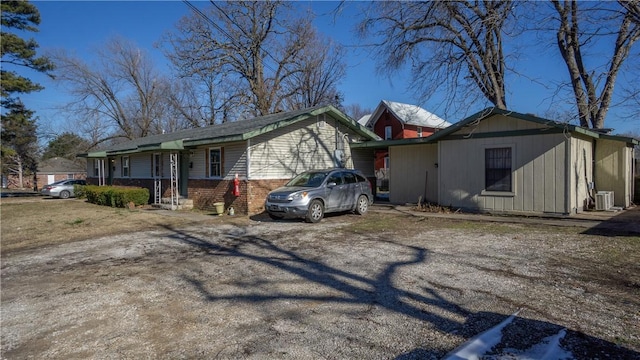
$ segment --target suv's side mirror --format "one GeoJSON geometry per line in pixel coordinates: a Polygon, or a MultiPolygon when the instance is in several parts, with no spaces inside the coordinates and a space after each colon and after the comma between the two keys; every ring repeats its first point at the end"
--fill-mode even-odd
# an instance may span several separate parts
{"type": "Polygon", "coordinates": [[[328,188],[332,188],[336,186],[338,184],[335,182],[330,182],[326,184],[328,185],[327,186],[328,188]]]}

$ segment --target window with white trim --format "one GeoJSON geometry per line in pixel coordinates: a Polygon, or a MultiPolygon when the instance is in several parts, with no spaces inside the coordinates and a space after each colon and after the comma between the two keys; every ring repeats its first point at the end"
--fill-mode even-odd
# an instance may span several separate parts
{"type": "Polygon", "coordinates": [[[512,147],[502,147],[500,148],[485,148],[485,191],[506,192],[512,192],[512,147]]]}
{"type": "Polygon", "coordinates": [[[392,126],[385,126],[385,140],[389,140],[392,139],[392,126]]]}
{"type": "Polygon", "coordinates": [[[422,127],[417,127],[417,137],[423,137],[423,132],[422,127]]]}
{"type": "Polygon", "coordinates": [[[101,175],[101,173],[100,169],[102,161],[99,159],[95,159],[93,160],[94,168],[94,176],[97,177],[101,175]]]}
{"type": "Polygon", "coordinates": [[[161,178],[163,174],[163,157],[161,153],[154,153],[152,156],[152,177],[155,178],[161,178]]]}
{"type": "Polygon", "coordinates": [[[209,151],[209,177],[222,177],[222,154],[220,148],[210,148],[209,151]]]}
{"type": "Polygon", "coordinates": [[[129,156],[123,156],[121,159],[121,171],[122,177],[129,177],[130,175],[129,156]]]}

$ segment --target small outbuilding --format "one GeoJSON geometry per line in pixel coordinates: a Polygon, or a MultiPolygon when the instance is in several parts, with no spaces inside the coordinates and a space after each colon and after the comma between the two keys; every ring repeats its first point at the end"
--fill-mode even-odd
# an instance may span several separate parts
{"type": "Polygon", "coordinates": [[[87,174],[83,159],[78,159],[81,161],[75,161],[65,158],[59,157],[49,158],[38,163],[36,175],[36,183],[38,188],[42,188],[43,186],[57,181],[69,179],[85,179],[87,174]]]}
{"type": "Polygon", "coordinates": [[[632,203],[634,189],[633,148],[639,143],[635,139],[618,136],[525,114],[490,107],[426,138],[355,144],[360,148],[388,146],[391,164],[389,179],[389,195],[391,203],[415,203],[421,199],[444,206],[484,212],[572,215],[593,207],[629,207],[632,203]]]}

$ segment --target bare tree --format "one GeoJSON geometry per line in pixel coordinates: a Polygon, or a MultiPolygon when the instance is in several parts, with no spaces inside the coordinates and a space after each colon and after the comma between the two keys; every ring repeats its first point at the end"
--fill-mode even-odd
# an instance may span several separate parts
{"type": "Polygon", "coordinates": [[[558,16],[557,43],[560,53],[566,64],[569,74],[581,127],[604,128],[606,116],[612,101],[615,82],[624,61],[629,57],[632,47],[640,37],[640,6],[638,1],[621,1],[617,3],[580,3],[575,0],[551,0],[558,16]],[[583,50],[603,37],[614,37],[612,53],[607,62],[599,69],[588,66],[588,53],[583,50]],[[585,7],[579,10],[579,5],[585,7]]]}
{"type": "Polygon", "coordinates": [[[320,105],[332,104],[337,105],[342,96],[335,87],[346,74],[345,65],[342,61],[344,54],[343,48],[330,40],[317,35],[313,34],[308,39],[307,46],[301,50],[301,54],[294,64],[298,71],[293,72],[284,85],[284,90],[290,90],[284,96],[286,107],[290,109],[298,109],[320,105]]]}
{"type": "Polygon", "coordinates": [[[353,119],[358,120],[364,116],[366,115],[370,115],[375,111],[370,108],[364,108],[359,104],[349,104],[351,105],[347,105],[344,109],[345,113],[353,119]]]}
{"type": "Polygon", "coordinates": [[[90,66],[79,59],[61,52],[53,53],[51,57],[57,66],[56,79],[66,84],[75,100],[67,106],[66,110],[80,118],[85,125],[91,124],[90,129],[85,129],[88,136],[100,134],[99,139],[94,139],[97,143],[121,137],[131,139],[159,133],[165,130],[169,82],[157,72],[149,58],[131,43],[123,39],[111,39],[98,53],[100,64],[90,66]]]}
{"type": "Polygon", "coordinates": [[[318,44],[316,34],[311,24],[311,17],[295,15],[291,4],[279,1],[269,2],[238,1],[234,2],[213,2],[211,7],[203,11],[188,3],[194,10],[193,14],[182,19],[177,26],[178,33],[168,35],[166,40],[172,45],[173,51],[167,54],[182,76],[193,77],[195,81],[212,80],[208,83],[217,87],[208,87],[207,96],[200,97],[201,104],[208,103],[212,112],[221,112],[224,120],[229,116],[242,117],[268,114],[294,106],[326,100],[325,91],[335,91],[336,79],[327,74],[320,74],[317,84],[299,84],[301,73],[307,70],[334,70],[341,65],[331,55],[337,54],[336,49],[327,45],[316,49],[316,58],[309,57],[311,47],[318,44]],[[331,63],[313,67],[307,63],[318,58],[331,63]],[[295,98],[309,94],[310,101],[295,98]]]}
{"type": "Polygon", "coordinates": [[[414,85],[425,98],[444,87],[450,102],[463,98],[477,100],[480,96],[499,108],[506,109],[505,74],[507,69],[503,47],[504,28],[513,11],[515,4],[508,0],[502,1],[472,1],[382,2],[372,3],[371,13],[360,25],[360,33],[361,37],[372,36],[379,40],[376,49],[383,71],[392,72],[409,63],[415,79],[414,85]]]}

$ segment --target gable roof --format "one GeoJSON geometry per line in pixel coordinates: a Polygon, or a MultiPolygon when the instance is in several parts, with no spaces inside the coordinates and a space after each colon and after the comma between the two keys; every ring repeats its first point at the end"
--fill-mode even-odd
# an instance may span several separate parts
{"type": "Polygon", "coordinates": [[[543,125],[563,131],[579,133],[594,138],[612,139],[615,140],[624,141],[630,144],[638,145],[638,140],[628,137],[616,135],[611,135],[600,132],[594,129],[586,128],[566,123],[562,123],[529,114],[524,114],[513,111],[500,109],[495,107],[490,107],[480,111],[441,131],[435,133],[428,137],[429,141],[436,141],[450,135],[463,128],[475,124],[475,123],[497,115],[501,115],[510,117],[543,125]]]}
{"type": "Polygon", "coordinates": [[[321,114],[327,114],[367,140],[379,140],[378,136],[341,112],[333,106],[329,105],[267,115],[245,120],[213,125],[205,127],[188,129],[165,134],[154,135],[135,139],[111,146],[102,150],[79,155],[85,157],[104,157],[112,155],[122,155],[147,151],[170,150],[181,150],[205,144],[218,144],[246,140],[277,129],[282,128],[321,114]]]}
{"type": "Polygon", "coordinates": [[[82,173],[86,172],[86,167],[79,164],[71,160],[64,158],[56,157],[45,160],[38,162],[37,173],[82,173]]]}
{"type": "MultiPolygon", "coordinates": [[[[367,120],[366,126],[373,127],[376,121],[381,117],[385,110],[387,110],[393,114],[396,118],[404,124],[439,129],[444,129],[452,124],[434,114],[418,106],[414,105],[390,101],[386,100],[382,100],[374,112],[367,120]]],[[[362,117],[359,122],[363,120],[362,117]]]]}
{"type": "Polygon", "coordinates": [[[373,114],[368,114],[363,116],[359,119],[356,121],[362,126],[367,126],[367,124],[372,115],[373,114]]]}
{"type": "MultiPolygon", "coordinates": [[[[491,107],[480,111],[442,130],[436,132],[428,137],[380,141],[374,142],[370,141],[362,144],[355,144],[354,147],[365,148],[379,148],[397,145],[405,145],[435,143],[450,136],[456,132],[468,126],[474,126],[479,122],[487,119],[493,116],[502,115],[521,120],[528,121],[543,125],[560,132],[572,132],[579,133],[594,138],[609,139],[626,142],[631,145],[638,145],[639,141],[629,137],[605,134],[593,129],[584,128],[579,126],[558,122],[528,114],[524,114],[512,111],[499,109],[495,107],[491,107]]],[[[525,132],[533,134],[538,133],[549,132],[549,130],[541,129],[535,130],[525,130],[525,132]]],[[[513,135],[522,131],[515,131],[511,132],[506,130],[505,134],[509,133],[513,135]]],[[[470,138],[475,137],[472,135],[464,135],[470,138]]],[[[482,136],[480,133],[475,136],[482,136]]]]}

